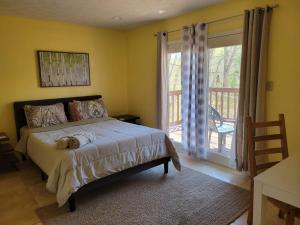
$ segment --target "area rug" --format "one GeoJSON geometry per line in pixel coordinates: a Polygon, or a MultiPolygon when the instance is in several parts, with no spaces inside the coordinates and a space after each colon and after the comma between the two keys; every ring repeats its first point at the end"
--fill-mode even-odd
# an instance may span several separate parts
{"type": "Polygon", "coordinates": [[[180,172],[170,169],[169,174],[163,176],[163,167],[157,167],[111,184],[109,184],[95,191],[84,194],[78,197],[77,204],[77,210],[69,214],[67,206],[58,209],[56,204],[38,209],[38,214],[45,225],[161,225],[224,225],[229,224],[237,218],[247,209],[250,195],[248,191],[230,184],[221,181],[191,169],[185,168],[180,172]]]}

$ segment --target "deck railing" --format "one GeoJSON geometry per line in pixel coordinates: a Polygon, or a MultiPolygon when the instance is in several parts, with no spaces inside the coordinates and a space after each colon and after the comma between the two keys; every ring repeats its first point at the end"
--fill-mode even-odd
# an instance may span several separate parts
{"type": "Polygon", "coordinates": [[[232,121],[232,122],[236,120],[239,92],[239,88],[209,88],[209,104],[213,107],[221,114],[224,119],[228,121],[232,121]]]}
{"type": "MultiPolygon", "coordinates": [[[[232,122],[236,120],[239,92],[239,88],[209,88],[208,103],[213,107],[221,114],[224,119],[228,121],[232,121],[232,122]]],[[[171,126],[180,125],[182,120],[181,115],[181,90],[177,90],[173,91],[169,91],[169,125],[171,126]]]]}

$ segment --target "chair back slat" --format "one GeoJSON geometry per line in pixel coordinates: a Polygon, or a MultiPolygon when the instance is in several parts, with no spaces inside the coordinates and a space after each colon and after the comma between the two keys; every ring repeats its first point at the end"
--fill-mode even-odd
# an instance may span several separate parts
{"type": "Polygon", "coordinates": [[[256,170],[258,171],[267,169],[277,164],[278,163],[280,162],[278,161],[274,162],[270,162],[262,164],[260,164],[256,165],[256,170]]]}
{"type": "Polygon", "coordinates": [[[273,135],[269,135],[255,136],[253,137],[253,141],[257,142],[261,141],[274,140],[280,140],[284,137],[280,134],[275,134],[273,135]]]}
{"type": "Polygon", "coordinates": [[[271,154],[282,153],[283,149],[282,151],[282,148],[268,148],[266,149],[256,150],[255,153],[256,156],[261,155],[271,154]]]}
{"type": "Polygon", "coordinates": [[[276,126],[280,126],[280,121],[270,121],[266,122],[258,122],[253,124],[254,128],[270,127],[276,126]]]}

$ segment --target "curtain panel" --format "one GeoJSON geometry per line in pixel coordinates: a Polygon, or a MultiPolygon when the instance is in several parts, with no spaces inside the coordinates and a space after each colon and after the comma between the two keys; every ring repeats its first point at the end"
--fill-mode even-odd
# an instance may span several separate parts
{"type": "Polygon", "coordinates": [[[168,90],[169,92],[168,81],[167,55],[169,53],[167,52],[168,44],[168,37],[166,32],[159,32],[157,35],[157,127],[162,130],[168,134],[169,116],[169,112],[168,107],[169,103],[168,90]]]}
{"type": "Polygon", "coordinates": [[[207,24],[199,23],[190,27],[184,27],[182,34],[182,68],[181,66],[182,80],[182,140],[183,148],[191,155],[201,158],[206,158],[207,148],[207,93],[208,95],[207,86],[208,79],[207,70],[207,24]]]}
{"type": "Polygon", "coordinates": [[[265,95],[266,89],[267,67],[269,32],[272,12],[272,8],[268,7],[266,8],[257,8],[250,11],[246,10],[244,14],[243,40],[242,47],[242,52],[240,86],[238,113],[236,132],[236,154],[237,168],[240,170],[248,170],[248,157],[247,144],[246,121],[245,123],[246,116],[250,116],[257,122],[265,120],[265,95]]]}

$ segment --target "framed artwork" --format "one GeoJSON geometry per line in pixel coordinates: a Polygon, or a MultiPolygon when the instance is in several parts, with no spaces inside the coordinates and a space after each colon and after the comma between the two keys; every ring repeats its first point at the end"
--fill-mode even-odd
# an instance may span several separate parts
{"type": "Polygon", "coordinates": [[[80,86],[88,86],[91,84],[90,79],[89,56],[88,53],[63,52],[45,51],[38,51],[39,70],[40,76],[40,87],[57,87],[80,86]]]}

